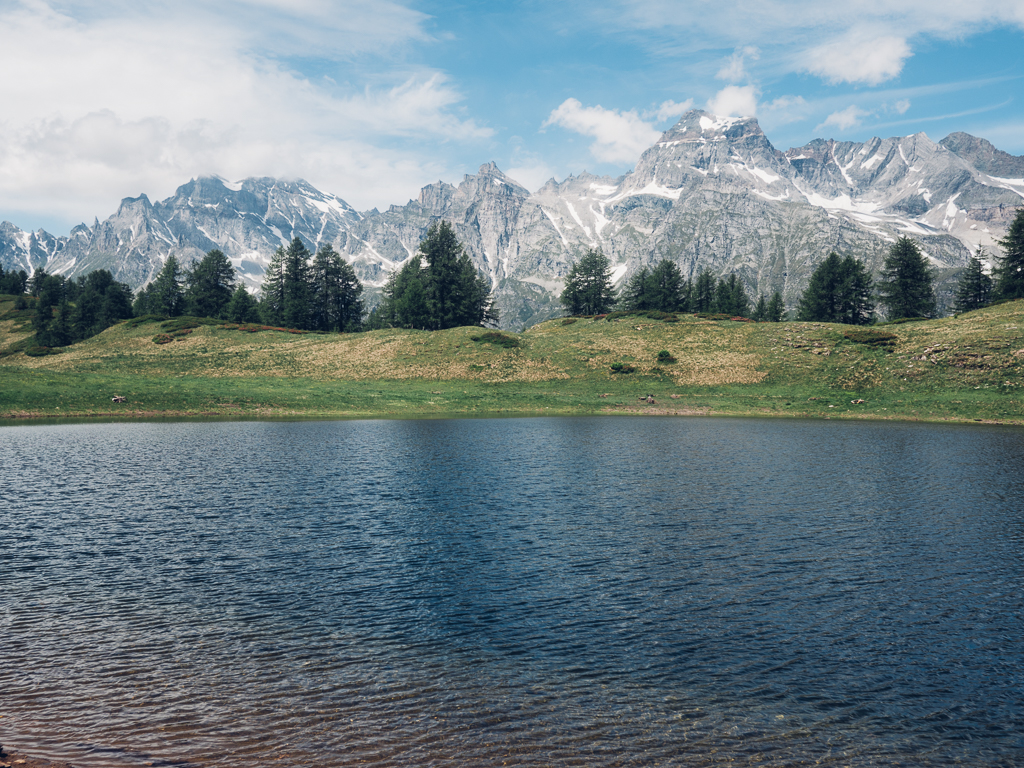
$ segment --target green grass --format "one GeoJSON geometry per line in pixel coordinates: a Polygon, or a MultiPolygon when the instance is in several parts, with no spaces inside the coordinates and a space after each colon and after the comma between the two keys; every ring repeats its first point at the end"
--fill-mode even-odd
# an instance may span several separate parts
{"type": "MultiPolygon", "coordinates": [[[[447,415],[645,413],[974,421],[1024,424],[1021,389],[1024,360],[1024,302],[1017,301],[947,319],[890,325],[881,330],[817,323],[750,323],[680,315],[675,323],[641,314],[542,323],[519,335],[464,327],[441,332],[388,330],[357,334],[295,334],[283,329],[231,325],[199,318],[145,318],[120,324],[55,356],[29,357],[23,351],[35,343],[23,317],[0,321],[0,418],[205,416],[239,418],[298,417],[415,417],[447,415]],[[658,363],[658,353],[671,349],[672,364],[658,363]],[[128,398],[126,404],[111,403],[114,394],[128,398]],[[653,406],[639,400],[653,394],[653,406]],[[171,342],[153,343],[162,334],[171,342]]],[[[0,319],[14,302],[0,299],[0,319]]]]}

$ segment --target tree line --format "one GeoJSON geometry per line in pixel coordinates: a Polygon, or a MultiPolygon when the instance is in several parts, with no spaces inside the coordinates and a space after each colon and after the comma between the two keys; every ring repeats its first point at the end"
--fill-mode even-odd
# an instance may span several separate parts
{"type": "Polygon", "coordinates": [[[598,250],[591,249],[577,262],[570,267],[560,301],[568,315],[600,315],[612,310],[714,313],[778,322],[782,320],[785,309],[781,293],[775,292],[770,298],[760,295],[756,303],[752,302],[741,280],[734,274],[717,279],[710,269],[703,269],[694,280],[684,278],[677,264],[665,258],[652,268],[643,266],[630,277],[617,295],[611,277],[609,260],[598,250]]]}
{"type": "MultiPolygon", "coordinates": [[[[666,260],[636,271],[617,295],[613,287],[609,260],[598,250],[591,250],[569,268],[560,302],[568,315],[598,315],[617,309],[628,311],[658,310],[668,312],[721,313],[764,321],[782,321],[786,311],[779,291],[768,299],[762,294],[752,303],[740,279],[734,274],[716,279],[711,270],[703,269],[694,280],[684,279],[676,263],[666,260]]],[[[814,270],[796,308],[796,320],[865,325],[875,321],[876,304],[884,308],[888,320],[936,317],[937,309],[933,274],[927,259],[916,242],[903,236],[888,249],[878,280],[874,280],[864,265],[851,255],[841,256],[832,251],[814,270]]],[[[1004,238],[998,241],[1005,253],[988,276],[983,270],[984,251],[979,247],[960,276],[953,310],[959,313],[983,307],[995,301],[1024,298],[1024,208],[1019,209],[1004,238]]]]}

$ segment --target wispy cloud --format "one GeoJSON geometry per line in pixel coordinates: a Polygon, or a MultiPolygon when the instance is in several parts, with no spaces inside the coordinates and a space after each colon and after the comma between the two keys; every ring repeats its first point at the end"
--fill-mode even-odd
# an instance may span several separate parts
{"type": "Polygon", "coordinates": [[[590,147],[591,154],[600,162],[617,163],[633,162],[660,137],[661,132],[643,120],[635,110],[623,112],[604,108],[600,106],[586,107],[577,99],[569,98],[553,111],[545,122],[544,127],[555,125],[596,139],[590,147]]]}

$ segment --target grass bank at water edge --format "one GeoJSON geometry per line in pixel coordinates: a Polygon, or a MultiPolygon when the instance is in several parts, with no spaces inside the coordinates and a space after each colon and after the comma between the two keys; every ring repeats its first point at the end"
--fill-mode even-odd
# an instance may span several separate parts
{"type": "Polygon", "coordinates": [[[495,414],[589,414],[622,413],[736,415],[929,420],[1023,424],[1024,301],[1013,302],[951,318],[863,328],[819,323],[755,323],[687,316],[666,317],[635,315],[548,321],[519,334],[462,328],[439,332],[387,330],[357,334],[325,335],[205,320],[148,318],[121,323],[92,338],[51,355],[31,349],[31,329],[23,312],[13,310],[13,297],[0,297],[0,418],[297,417],[416,417],[495,414]]]}

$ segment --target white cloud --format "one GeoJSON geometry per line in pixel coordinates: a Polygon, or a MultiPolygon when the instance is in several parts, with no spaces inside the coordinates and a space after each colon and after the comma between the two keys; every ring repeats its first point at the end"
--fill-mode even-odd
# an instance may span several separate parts
{"type": "Polygon", "coordinates": [[[859,126],[862,120],[873,113],[864,110],[852,104],[851,106],[843,110],[832,113],[827,117],[823,123],[816,127],[816,131],[828,127],[835,127],[843,131],[859,126]]]}
{"type": "Polygon", "coordinates": [[[883,34],[874,34],[865,30],[855,30],[807,51],[801,58],[801,68],[832,83],[846,82],[876,85],[897,76],[901,71],[905,60],[912,54],[906,38],[883,34]]]}
{"type": "Polygon", "coordinates": [[[692,108],[694,103],[694,99],[688,99],[682,102],[676,102],[672,100],[668,100],[659,105],[656,109],[644,111],[642,115],[644,119],[650,119],[660,123],[670,119],[676,120],[680,118],[684,113],[692,108]]]}
{"type": "Polygon", "coordinates": [[[0,97],[0,208],[74,220],[109,215],[123,195],[144,192],[158,199],[195,175],[216,174],[232,179],[256,175],[302,177],[362,208],[384,205],[409,195],[444,172],[436,152],[417,151],[417,144],[435,146],[446,141],[482,141],[493,133],[458,112],[462,96],[441,73],[417,68],[377,75],[372,85],[339,84],[326,77],[308,78],[270,53],[287,54],[293,47],[288,31],[306,27],[309,50],[318,51],[333,45],[347,56],[390,48],[425,36],[419,26],[422,16],[391,3],[363,4],[306,0],[295,4],[281,0],[234,0],[210,10],[190,0],[176,4],[64,3],[60,12],[40,0],[0,8],[0,97]]]}
{"type": "Polygon", "coordinates": [[[569,98],[551,113],[543,126],[557,125],[580,134],[593,137],[596,141],[589,147],[592,154],[598,161],[613,163],[633,162],[661,136],[661,132],[642,120],[635,110],[624,112],[606,109],[600,106],[585,107],[577,99],[569,98]]]}
{"type": "Polygon", "coordinates": [[[734,52],[728,61],[718,72],[715,76],[718,79],[726,80],[734,83],[748,78],[745,66],[745,58],[758,59],[760,53],[759,49],[753,46],[747,46],[734,52]]]}
{"type": "Polygon", "coordinates": [[[707,106],[709,111],[717,115],[742,117],[755,116],[758,110],[758,99],[759,93],[756,87],[751,85],[743,86],[730,85],[724,88],[708,101],[707,106]]]}
{"type": "Polygon", "coordinates": [[[893,104],[893,109],[899,114],[904,114],[910,109],[911,103],[909,99],[902,99],[893,104]]]}

